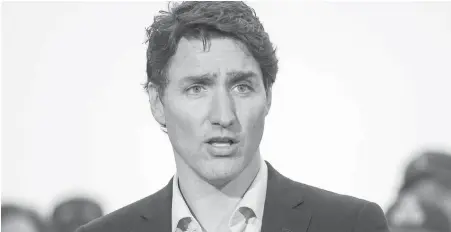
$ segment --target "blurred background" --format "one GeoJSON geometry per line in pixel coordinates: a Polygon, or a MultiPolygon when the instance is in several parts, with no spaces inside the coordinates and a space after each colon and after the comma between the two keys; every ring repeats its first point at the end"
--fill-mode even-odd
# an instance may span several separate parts
{"type": "MultiPolygon", "coordinates": [[[[287,177],[328,190],[376,202],[383,208],[393,231],[450,231],[451,211],[451,28],[451,3],[362,3],[262,2],[253,1],[248,4],[254,8],[278,50],[280,69],[273,91],[273,101],[261,147],[262,156],[287,177]]],[[[141,86],[145,81],[145,31],[158,11],[167,8],[167,2],[103,3],[16,3],[2,2],[1,56],[1,153],[2,231],[72,231],[78,226],[156,192],[166,184],[175,172],[172,150],[169,141],[151,115],[147,97],[141,86]]]]}

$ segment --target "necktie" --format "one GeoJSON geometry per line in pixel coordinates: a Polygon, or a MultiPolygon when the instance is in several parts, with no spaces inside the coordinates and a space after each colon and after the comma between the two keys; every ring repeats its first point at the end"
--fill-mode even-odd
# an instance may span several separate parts
{"type": "MultiPolygon", "coordinates": [[[[256,229],[247,228],[249,227],[251,223],[249,221],[254,218],[256,218],[256,216],[253,210],[247,207],[239,207],[237,214],[238,212],[243,216],[240,218],[244,218],[244,223],[242,220],[241,222],[237,221],[234,224],[232,231],[238,231],[242,232],[249,231],[253,231],[256,229]]],[[[176,228],[176,232],[202,232],[202,231],[191,217],[185,217],[181,219],[180,219],[178,223],[176,228]]]]}
{"type": "Polygon", "coordinates": [[[249,220],[255,217],[256,217],[256,216],[253,210],[247,207],[240,207],[238,211],[243,215],[245,219],[245,223],[248,224],[249,220]]]}
{"type": "Polygon", "coordinates": [[[253,210],[247,207],[240,207],[235,214],[231,222],[230,227],[231,232],[255,232],[260,231],[259,226],[259,221],[255,219],[257,219],[256,215],[253,210]]]}
{"type": "Polygon", "coordinates": [[[176,232],[201,232],[203,231],[198,231],[198,229],[195,224],[192,218],[190,217],[187,217],[180,219],[178,223],[176,228],[176,232]]]}

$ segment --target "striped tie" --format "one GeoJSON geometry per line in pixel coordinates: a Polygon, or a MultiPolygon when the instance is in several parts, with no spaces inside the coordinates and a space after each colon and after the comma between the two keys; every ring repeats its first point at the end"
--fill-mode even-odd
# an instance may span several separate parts
{"type": "Polygon", "coordinates": [[[238,211],[245,217],[245,223],[248,224],[249,220],[255,217],[256,217],[256,216],[253,210],[247,207],[240,207],[238,211]]]}
{"type": "Polygon", "coordinates": [[[192,218],[190,217],[185,217],[181,219],[180,219],[177,225],[176,230],[178,232],[191,232],[198,231],[195,228],[194,222],[192,218]]]}
{"type": "MultiPolygon", "coordinates": [[[[181,219],[180,219],[178,223],[176,228],[176,232],[201,232],[203,231],[198,231],[198,228],[195,222],[192,217],[185,217],[181,219]]],[[[257,217],[253,210],[247,207],[239,207],[238,212],[244,217],[245,221],[242,225],[238,225],[241,229],[238,230],[240,231],[247,231],[246,227],[249,227],[246,225],[250,224],[249,220],[250,220],[257,217]]],[[[232,223],[234,224],[238,223],[236,222],[237,223],[232,223]]]]}
{"type": "Polygon", "coordinates": [[[253,219],[257,219],[256,215],[252,209],[247,207],[240,207],[235,214],[232,219],[230,223],[230,230],[233,232],[255,232],[260,231],[259,228],[259,221],[253,219]]]}

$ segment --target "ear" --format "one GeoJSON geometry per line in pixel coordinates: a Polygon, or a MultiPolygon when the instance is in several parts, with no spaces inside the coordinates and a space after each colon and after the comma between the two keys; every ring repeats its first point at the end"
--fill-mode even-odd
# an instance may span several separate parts
{"type": "Polygon", "coordinates": [[[162,100],[158,90],[158,87],[153,84],[149,84],[148,88],[149,100],[151,106],[151,110],[154,117],[157,122],[161,125],[166,125],[166,123],[164,111],[164,106],[162,102],[162,100]]]}
{"type": "Polygon", "coordinates": [[[271,109],[272,99],[272,89],[270,88],[268,88],[266,95],[266,100],[265,115],[268,115],[269,113],[270,107],[271,109]]]}

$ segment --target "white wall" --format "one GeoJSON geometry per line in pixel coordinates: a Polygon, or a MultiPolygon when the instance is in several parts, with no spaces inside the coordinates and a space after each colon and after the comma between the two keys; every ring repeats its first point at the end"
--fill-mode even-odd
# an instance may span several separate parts
{"type": "MultiPolygon", "coordinates": [[[[387,207],[394,196],[404,165],[413,153],[427,147],[450,149],[451,145],[451,13],[451,3],[422,4],[304,3],[263,3],[251,2],[278,49],[280,72],[274,88],[273,107],[268,119],[262,146],[262,155],[284,174],[296,180],[337,192],[368,199],[387,207]]],[[[2,201],[17,201],[27,203],[46,213],[57,200],[78,193],[100,198],[109,212],[150,194],[164,186],[175,171],[170,143],[152,118],[146,96],[139,85],[145,81],[145,28],[151,24],[154,14],[168,5],[164,2],[152,3],[79,3],[2,3],[2,201]]]]}

